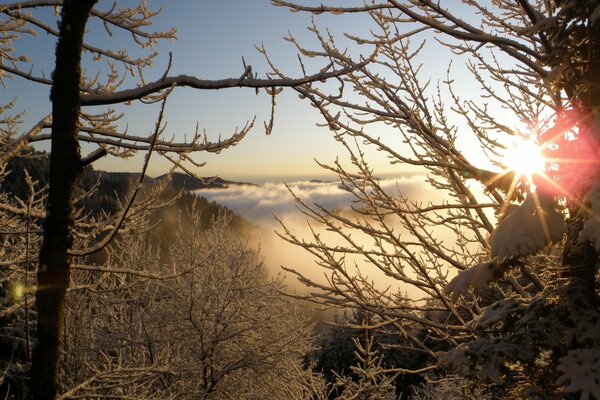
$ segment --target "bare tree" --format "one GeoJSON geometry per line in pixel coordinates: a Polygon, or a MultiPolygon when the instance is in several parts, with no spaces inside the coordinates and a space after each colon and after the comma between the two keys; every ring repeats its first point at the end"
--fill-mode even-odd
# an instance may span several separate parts
{"type": "MultiPolygon", "coordinates": [[[[22,386],[16,383],[25,381],[28,373],[26,364],[31,360],[36,314],[32,304],[33,296],[29,289],[35,284],[35,276],[36,256],[39,251],[41,226],[45,190],[34,182],[25,169],[23,178],[25,182],[26,191],[23,198],[1,194],[0,221],[1,260],[0,265],[0,331],[0,368],[2,372],[0,380],[0,393],[8,398],[8,392],[17,397],[23,397],[22,386]]],[[[7,172],[0,173],[0,184],[4,184],[7,172]]]]}
{"type": "Polygon", "coordinates": [[[181,229],[167,259],[161,259],[146,235],[137,231],[113,241],[110,259],[102,266],[74,263],[74,285],[68,296],[66,351],[62,384],[67,388],[61,396],[65,398],[84,396],[88,398],[123,395],[133,398],[241,398],[284,398],[288,385],[292,387],[302,374],[300,358],[307,350],[311,336],[306,317],[300,314],[297,302],[283,295],[281,281],[269,278],[256,250],[250,249],[229,225],[231,218],[223,216],[216,218],[208,229],[202,228],[199,209],[191,209],[189,225],[181,229]]]}
{"type": "MultiPolygon", "coordinates": [[[[369,1],[357,6],[294,4],[277,0],[273,4],[315,14],[361,14],[374,26],[367,38],[348,32],[345,39],[365,48],[376,46],[380,49],[373,62],[341,77],[343,92],[330,92],[326,86],[308,84],[295,89],[315,106],[347,151],[350,162],[322,166],[338,175],[343,188],[354,196],[353,212],[349,214],[298,201],[302,210],[314,222],[315,234],[308,240],[283,227],[282,237],[310,252],[327,274],[327,282],[317,281],[293,270],[312,291],[308,299],[321,304],[362,309],[375,315],[369,328],[394,327],[410,348],[428,356],[430,368],[446,368],[493,384],[508,397],[547,396],[576,391],[584,398],[600,396],[597,374],[600,349],[598,302],[598,156],[600,91],[600,8],[595,1],[547,1],[503,0],[488,2],[469,0],[447,4],[426,0],[369,1]],[[389,158],[391,163],[421,169],[427,185],[443,194],[443,199],[425,204],[412,201],[399,191],[385,190],[366,160],[362,145],[372,146],[389,158]],[[464,62],[471,78],[455,79],[450,66],[447,77],[433,87],[421,67],[436,60],[422,58],[432,44],[438,52],[448,51],[464,62]],[[507,163],[506,153],[514,150],[510,143],[531,141],[543,147],[547,171],[522,175],[507,163]],[[464,100],[461,85],[479,85],[481,95],[464,100]],[[339,240],[330,244],[317,227],[336,233],[339,240]],[[375,282],[374,272],[395,282],[375,282]]],[[[321,31],[315,24],[312,28],[321,42],[322,50],[307,50],[293,39],[302,55],[332,59],[340,67],[347,67],[348,58],[337,49],[337,36],[321,31]]]]}
{"type": "Polygon", "coordinates": [[[133,101],[150,102],[163,101],[175,87],[189,87],[202,90],[246,87],[266,90],[273,101],[281,87],[290,87],[341,75],[349,70],[336,70],[330,62],[314,75],[307,75],[298,79],[260,78],[253,73],[250,66],[245,66],[240,76],[221,80],[205,80],[191,76],[169,76],[169,66],[160,78],[152,82],[146,81],[144,73],[150,67],[156,54],[153,50],[160,40],[175,39],[176,29],[154,32],[149,27],[158,12],[150,10],[144,2],[133,8],[121,8],[117,2],[77,1],[72,0],[60,1],[35,0],[7,3],[0,6],[2,36],[0,58],[0,79],[25,79],[51,88],[52,113],[28,129],[18,130],[19,113],[3,121],[1,159],[3,164],[32,142],[49,141],[51,149],[48,194],[37,278],[36,302],[37,312],[37,339],[31,367],[30,398],[54,398],[57,392],[60,345],[63,335],[64,301],[69,282],[72,257],[92,253],[108,243],[125,219],[128,208],[104,225],[104,232],[91,247],[83,247],[73,238],[72,231],[74,213],[72,204],[74,187],[83,168],[106,154],[126,156],[137,150],[154,151],[185,169],[184,161],[197,166],[187,154],[198,151],[216,152],[239,142],[254,124],[251,122],[227,139],[212,143],[198,133],[188,142],[180,143],[160,138],[162,111],[155,130],[148,134],[128,132],[118,124],[119,115],[113,107],[102,111],[86,112],[86,107],[117,105],[133,101]],[[57,40],[53,73],[37,75],[32,72],[31,59],[19,51],[19,39],[25,36],[34,37],[41,33],[39,39],[57,40]],[[125,50],[98,47],[88,41],[86,33],[89,19],[96,20],[109,37],[116,31],[130,35],[130,45],[138,47],[144,55],[135,58],[125,50]],[[82,70],[82,54],[103,61],[106,75],[85,76],[82,70]],[[83,159],[80,153],[81,142],[94,144],[98,147],[83,159]],[[99,76],[108,76],[104,82],[99,76]]]}

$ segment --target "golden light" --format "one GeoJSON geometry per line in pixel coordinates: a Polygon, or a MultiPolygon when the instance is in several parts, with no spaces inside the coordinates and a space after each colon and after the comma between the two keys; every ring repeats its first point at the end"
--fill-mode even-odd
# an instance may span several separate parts
{"type": "Polygon", "coordinates": [[[546,166],[546,161],[542,154],[542,147],[534,142],[527,140],[523,140],[513,144],[506,153],[503,160],[509,171],[514,171],[516,175],[527,177],[531,182],[531,177],[535,174],[539,174],[543,173],[546,166]]]}
{"type": "Polygon", "coordinates": [[[13,298],[15,302],[17,302],[21,300],[24,296],[26,292],[26,289],[24,285],[20,283],[15,283],[13,286],[13,298]]]}

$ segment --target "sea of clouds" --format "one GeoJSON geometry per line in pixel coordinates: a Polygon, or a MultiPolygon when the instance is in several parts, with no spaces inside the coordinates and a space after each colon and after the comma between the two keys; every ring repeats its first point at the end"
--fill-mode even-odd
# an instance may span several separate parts
{"type": "MultiPolygon", "coordinates": [[[[280,238],[276,232],[282,233],[285,229],[274,219],[275,215],[282,221],[286,228],[296,236],[310,241],[314,232],[330,245],[340,245],[344,244],[341,238],[308,218],[299,211],[294,195],[310,206],[317,204],[330,210],[350,210],[355,197],[350,193],[339,186],[339,182],[307,181],[293,181],[288,183],[266,183],[262,185],[232,185],[227,188],[197,190],[197,194],[227,207],[245,218],[258,227],[249,238],[252,245],[259,246],[265,263],[272,275],[282,273],[281,266],[294,269],[308,277],[322,283],[326,280],[326,271],[317,266],[315,257],[302,248],[291,244],[280,238]]],[[[396,196],[401,195],[413,201],[425,204],[429,202],[440,202],[442,195],[427,184],[423,176],[416,175],[382,180],[378,183],[389,194],[396,196]]],[[[353,239],[364,242],[367,247],[373,240],[361,232],[353,234],[353,239]]],[[[296,284],[294,277],[287,275],[287,286],[293,290],[305,291],[302,287],[296,284]]],[[[371,271],[369,276],[381,280],[387,286],[390,282],[378,271],[371,271]]],[[[369,266],[357,257],[355,261],[366,270],[369,266]]]]}
{"type": "MultiPolygon", "coordinates": [[[[292,193],[309,205],[317,204],[328,209],[349,209],[355,199],[353,195],[340,187],[339,182],[309,181],[293,181],[288,183],[266,183],[262,185],[232,185],[227,188],[197,190],[197,194],[227,207],[252,222],[266,226],[274,224],[274,214],[285,221],[298,216],[297,204],[292,193]]],[[[384,179],[379,182],[382,188],[388,193],[396,195],[401,194],[405,197],[414,201],[426,202],[432,200],[431,196],[436,193],[425,183],[424,177],[416,175],[394,179],[384,179]]]]}

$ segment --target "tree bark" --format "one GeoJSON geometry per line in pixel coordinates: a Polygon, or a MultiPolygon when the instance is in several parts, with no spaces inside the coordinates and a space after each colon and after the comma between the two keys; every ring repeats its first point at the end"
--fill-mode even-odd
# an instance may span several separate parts
{"type": "MultiPolygon", "coordinates": [[[[598,271],[598,252],[589,242],[581,243],[578,238],[584,223],[583,215],[581,215],[581,209],[577,204],[571,211],[572,217],[568,223],[568,233],[562,256],[562,263],[563,267],[562,276],[568,279],[572,295],[588,300],[592,308],[598,302],[595,284],[595,278],[598,271]]],[[[582,115],[592,116],[592,118],[586,118],[585,123],[590,126],[580,126],[581,131],[588,130],[594,144],[600,145],[600,133],[593,118],[594,110],[600,110],[600,23],[590,23],[585,32],[587,38],[583,54],[585,61],[584,69],[581,78],[581,89],[576,98],[576,104],[582,108],[582,115]]],[[[585,19],[589,14],[587,13],[580,18],[585,19]]],[[[587,187],[584,192],[591,188],[587,187]]],[[[600,179],[597,175],[595,179],[600,179]]]]}
{"type": "Polygon", "coordinates": [[[37,278],[36,303],[38,316],[37,329],[37,343],[34,350],[30,374],[29,399],[54,399],[58,391],[60,352],[60,348],[64,332],[64,306],[66,291],[69,284],[70,266],[71,261],[67,252],[73,243],[70,231],[72,220],[72,195],[75,183],[81,171],[81,159],[78,141],[78,119],[80,111],[81,54],[84,32],[90,11],[97,0],[65,0],[63,4],[51,93],[52,111],[52,131],[48,204],[43,236],[43,242],[40,252],[37,278]]]}
{"type": "Polygon", "coordinates": [[[568,279],[568,284],[572,289],[572,293],[578,297],[584,297],[593,302],[595,296],[595,283],[596,267],[598,259],[598,254],[594,247],[588,242],[579,242],[579,235],[583,227],[584,221],[581,215],[577,215],[567,222],[568,229],[567,236],[563,250],[562,257],[562,276],[568,279]]]}

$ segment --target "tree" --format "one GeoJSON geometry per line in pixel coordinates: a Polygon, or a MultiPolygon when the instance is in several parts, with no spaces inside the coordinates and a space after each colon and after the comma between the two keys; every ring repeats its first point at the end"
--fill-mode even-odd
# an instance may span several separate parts
{"type": "Polygon", "coordinates": [[[337,398],[344,399],[397,399],[393,382],[394,377],[388,376],[385,371],[381,366],[382,360],[377,351],[373,349],[373,336],[366,335],[364,346],[358,339],[354,338],[354,343],[356,348],[355,353],[359,361],[357,365],[352,367],[354,373],[359,376],[358,383],[346,377],[339,378],[344,388],[343,393],[337,398]]]}
{"type": "Polygon", "coordinates": [[[318,336],[319,340],[314,350],[305,356],[305,363],[312,366],[313,370],[321,374],[331,387],[330,397],[339,397],[344,392],[349,396],[357,391],[362,386],[370,387],[369,391],[373,395],[383,397],[385,393],[378,393],[379,389],[372,388],[375,383],[382,384],[394,383],[398,393],[402,392],[406,395],[405,387],[413,386],[419,383],[419,375],[397,376],[393,374],[387,377],[385,374],[395,369],[403,370],[419,368],[423,362],[421,353],[415,351],[411,352],[406,350],[406,341],[400,338],[395,330],[382,327],[372,328],[373,323],[368,313],[363,310],[359,309],[350,315],[346,313],[342,316],[336,314],[334,320],[324,322],[318,336]]]}
{"type": "Polygon", "coordinates": [[[74,284],[68,298],[67,329],[65,354],[61,384],[68,389],[60,397],[127,396],[131,398],[187,398],[191,399],[236,398],[283,398],[288,385],[293,385],[301,372],[299,365],[300,356],[307,350],[311,336],[305,318],[299,314],[296,302],[282,294],[283,287],[280,281],[269,278],[256,250],[249,248],[230,225],[231,217],[215,216],[208,230],[202,227],[202,210],[195,206],[180,216],[187,226],[181,225],[167,257],[161,258],[150,233],[136,232],[122,236],[113,242],[109,260],[100,268],[85,262],[74,264],[74,284]]]}
{"type": "MultiPolygon", "coordinates": [[[[153,82],[147,82],[143,74],[151,65],[156,54],[151,51],[158,41],[175,38],[175,29],[155,33],[148,29],[157,12],[150,10],[144,2],[133,8],[120,8],[117,3],[97,7],[97,0],[40,0],[8,3],[0,6],[3,17],[0,68],[0,79],[20,78],[51,87],[52,113],[27,130],[19,131],[20,114],[13,115],[3,121],[1,158],[3,164],[34,142],[49,141],[51,148],[47,202],[44,206],[43,240],[40,251],[35,304],[37,311],[36,343],[32,358],[30,398],[54,398],[57,392],[60,345],[63,338],[64,300],[69,283],[72,258],[90,254],[107,245],[121,226],[134,200],[136,191],[124,209],[110,220],[96,224],[95,240],[77,242],[72,233],[74,216],[73,201],[75,184],[84,167],[107,154],[127,156],[138,150],[147,151],[146,166],[153,150],[164,156],[179,167],[186,169],[185,162],[193,162],[188,154],[198,151],[217,152],[239,142],[252,126],[251,122],[227,139],[213,143],[197,134],[188,142],[178,143],[160,138],[163,110],[159,113],[155,130],[149,135],[133,134],[118,126],[119,114],[111,107],[97,113],[87,112],[85,107],[119,105],[134,101],[165,103],[169,93],[177,87],[189,87],[199,89],[250,88],[267,90],[273,100],[281,87],[291,87],[312,81],[338,76],[348,70],[334,70],[330,64],[317,73],[296,79],[258,78],[248,65],[239,77],[212,81],[190,76],[169,76],[169,66],[162,76],[153,82]],[[19,55],[18,48],[19,39],[24,36],[36,36],[40,32],[44,38],[57,39],[54,70],[50,77],[31,73],[29,57],[19,55]],[[146,54],[136,59],[124,51],[97,47],[86,40],[89,19],[97,20],[110,38],[114,30],[129,34],[133,45],[146,54]],[[81,63],[84,54],[103,61],[108,78],[103,82],[97,77],[83,75],[81,63]],[[98,147],[82,159],[80,148],[81,142],[93,144],[98,147]],[[48,9],[55,10],[55,18],[49,17],[48,9]]],[[[11,108],[9,103],[2,111],[11,108]]]]}
{"type": "MultiPolygon", "coordinates": [[[[28,374],[27,366],[30,359],[32,338],[35,332],[35,322],[36,316],[31,303],[31,294],[28,289],[35,281],[35,259],[40,247],[40,228],[42,204],[45,200],[44,191],[36,187],[33,180],[25,169],[25,183],[22,196],[13,198],[5,193],[0,194],[2,205],[0,209],[1,240],[0,285],[0,359],[2,372],[0,376],[0,392],[3,397],[10,398],[8,392],[18,398],[23,398],[22,386],[16,383],[25,381],[28,374]]],[[[3,167],[0,176],[0,181],[3,185],[8,171],[3,167]]]]}
{"type": "MultiPolygon", "coordinates": [[[[311,218],[316,229],[311,240],[300,238],[284,226],[282,237],[314,254],[318,265],[327,271],[327,282],[316,281],[292,270],[313,292],[306,298],[317,303],[365,310],[376,317],[372,325],[392,327],[428,358],[426,369],[446,369],[494,384],[495,390],[508,398],[578,393],[584,398],[600,398],[597,374],[600,355],[598,279],[598,156],[600,91],[600,7],[596,1],[561,0],[549,1],[505,0],[486,2],[471,0],[448,4],[426,0],[373,1],[354,6],[294,4],[277,0],[273,4],[315,14],[364,14],[373,24],[370,36],[345,35],[357,47],[377,47],[378,54],[370,64],[342,76],[344,92],[330,92],[327,86],[308,84],[294,89],[316,107],[347,152],[350,161],[321,166],[339,175],[340,185],[355,197],[351,215],[298,201],[304,213],[311,218]],[[395,165],[406,165],[422,171],[427,185],[445,195],[427,204],[413,202],[400,191],[386,191],[370,166],[362,144],[377,149],[395,165]],[[447,77],[433,87],[421,67],[436,60],[423,59],[432,41],[438,54],[449,50],[471,75],[454,78],[454,65],[448,68],[447,77]],[[540,145],[546,158],[546,171],[521,173],[507,165],[507,155],[524,142],[540,145]],[[466,99],[461,87],[479,85],[480,96],[466,99]],[[338,240],[329,244],[317,227],[336,233],[338,240]],[[370,275],[375,272],[394,281],[377,284],[370,275]]],[[[337,36],[321,33],[316,24],[312,27],[321,42],[322,50],[306,50],[292,38],[303,55],[331,58],[340,67],[346,66],[350,58],[336,50],[337,36]]]]}

